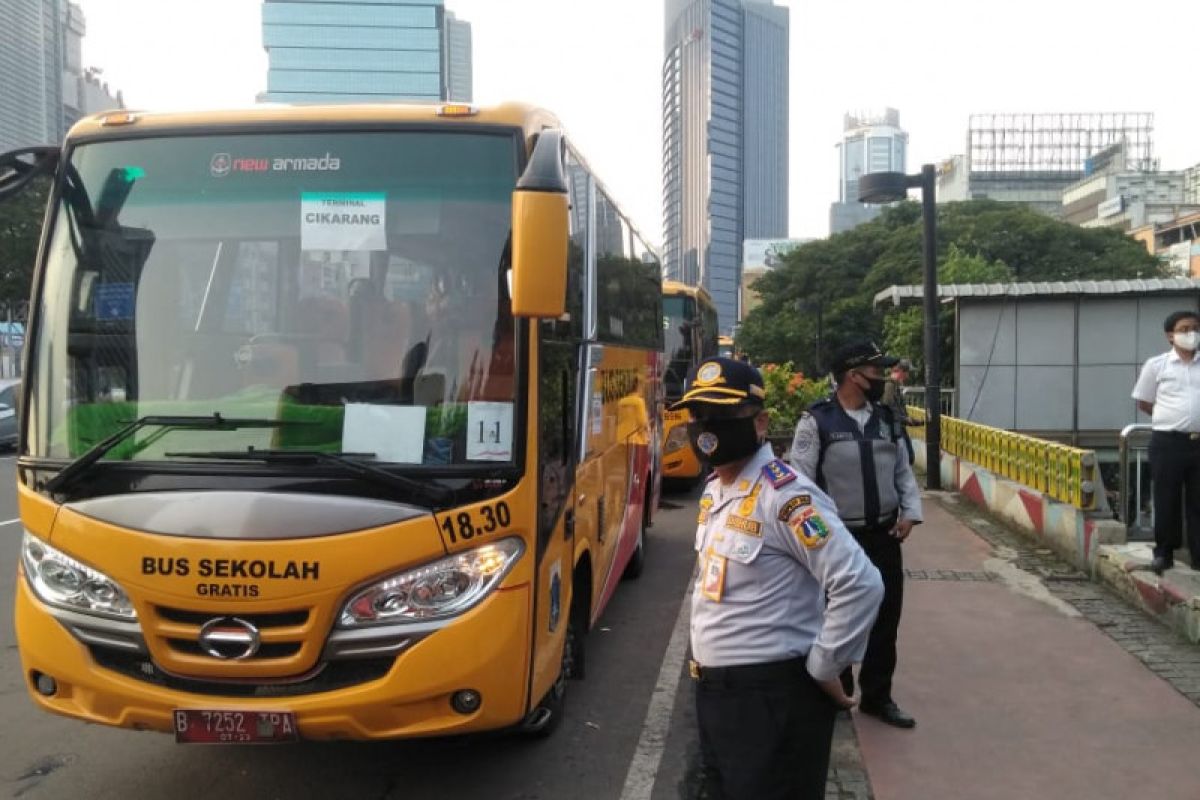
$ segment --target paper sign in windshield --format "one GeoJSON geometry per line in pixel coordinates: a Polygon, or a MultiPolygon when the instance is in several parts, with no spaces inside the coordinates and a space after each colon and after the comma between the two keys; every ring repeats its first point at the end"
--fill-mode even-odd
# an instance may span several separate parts
{"type": "Polygon", "coordinates": [[[302,250],[382,251],[387,249],[386,232],[386,194],[381,192],[375,193],[352,192],[326,193],[303,192],[301,196],[302,225],[301,230],[302,250]]]}
{"type": "Polygon", "coordinates": [[[426,407],[394,406],[350,403],[345,406],[344,425],[342,440],[343,451],[353,453],[373,453],[377,461],[418,464],[423,462],[426,407]]]}
{"type": "Polygon", "coordinates": [[[512,423],[512,403],[470,402],[468,406],[466,459],[473,461],[511,461],[513,436],[512,423]]]}

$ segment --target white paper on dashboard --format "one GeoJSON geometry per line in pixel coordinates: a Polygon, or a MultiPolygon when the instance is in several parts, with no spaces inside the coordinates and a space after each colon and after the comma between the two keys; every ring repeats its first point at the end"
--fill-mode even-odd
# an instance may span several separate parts
{"type": "Polygon", "coordinates": [[[468,402],[466,459],[473,461],[512,461],[513,428],[512,430],[513,408],[512,403],[494,402],[468,402]]]}
{"type": "Polygon", "coordinates": [[[362,404],[352,404],[345,405],[342,445],[344,451],[355,453],[374,453],[377,460],[400,463],[423,463],[426,408],[421,407],[362,404]]]}
{"type": "Polygon", "coordinates": [[[386,223],[386,194],[382,192],[303,192],[301,196],[301,249],[305,251],[318,250],[370,251],[387,250],[386,223]]]}

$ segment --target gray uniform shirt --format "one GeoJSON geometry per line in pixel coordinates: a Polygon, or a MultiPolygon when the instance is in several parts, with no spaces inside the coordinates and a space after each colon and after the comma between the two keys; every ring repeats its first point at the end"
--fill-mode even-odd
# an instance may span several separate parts
{"type": "MultiPolygon", "coordinates": [[[[793,467],[801,472],[812,481],[816,482],[820,450],[820,442],[817,419],[811,414],[805,412],[798,421],[793,440],[787,459],[793,467]]],[[[911,466],[903,449],[903,445],[897,444],[897,451],[892,478],[899,503],[899,518],[919,522],[923,521],[923,510],[920,490],[911,466]]],[[[869,404],[862,409],[845,412],[858,424],[860,430],[864,429],[871,415],[872,408],[869,404]]]]}
{"type": "Polygon", "coordinates": [[[699,567],[692,598],[691,637],[693,656],[704,667],[768,663],[807,655],[807,671],[818,680],[833,679],[847,666],[862,659],[883,592],[881,576],[836,515],[832,502],[813,482],[774,459],[770,446],[763,446],[730,485],[714,478],[705,486],[695,544],[699,567]]]}

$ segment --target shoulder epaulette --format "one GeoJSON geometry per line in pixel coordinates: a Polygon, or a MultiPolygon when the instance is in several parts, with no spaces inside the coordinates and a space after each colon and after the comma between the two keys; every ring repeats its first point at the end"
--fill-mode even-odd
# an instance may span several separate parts
{"type": "Polygon", "coordinates": [[[763,476],[772,484],[773,488],[777,489],[793,481],[797,478],[797,474],[782,460],[776,459],[765,465],[762,469],[763,476]]]}

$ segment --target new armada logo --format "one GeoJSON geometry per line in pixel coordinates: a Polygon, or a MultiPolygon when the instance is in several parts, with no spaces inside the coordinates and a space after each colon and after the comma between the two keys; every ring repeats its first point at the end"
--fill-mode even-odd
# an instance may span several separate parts
{"type": "Polygon", "coordinates": [[[201,629],[198,638],[199,645],[209,655],[222,660],[243,660],[251,657],[257,653],[261,644],[261,637],[257,628],[251,623],[236,617],[219,617],[208,621],[201,629]]]}
{"type": "Polygon", "coordinates": [[[232,164],[232,159],[229,153],[220,153],[213,155],[210,164],[210,171],[212,176],[217,177],[224,177],[229,174],[232,164]]]}

